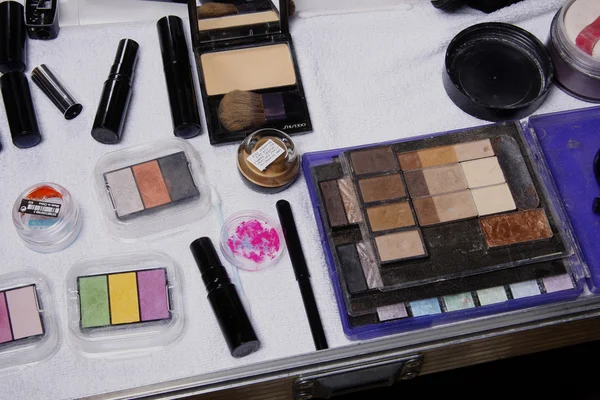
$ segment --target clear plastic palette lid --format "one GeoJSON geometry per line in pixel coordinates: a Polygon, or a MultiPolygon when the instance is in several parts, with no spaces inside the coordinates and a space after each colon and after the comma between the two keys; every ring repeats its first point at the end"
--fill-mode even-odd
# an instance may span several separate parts
{"type": "Polygon", "coordinates": [[[169,138],[109,153],[100,158],[94,170],[94,185],[107,230],[116,237],[123,240],[134,240],[144,236],[153,236],[180,228],[203,217],[210,208],[210,190],[203,176],[199,156],[190,144],[183,140],[175,138],[169,138]]]}
{"type": "Polygon", "coordinates": [[[118,358],[141,356],[153,351],[161,350],[179,339],[185,327],[185,318],[183,310],[181,274],[175,262],[165,254],[156,252],[145,252],[82,260],[71,267],[67,279],[68,323],[70,343],[75,349],[87,356],[118,358]]]}
{"type": "Polygon", "coordinates": [[[9,372],[40,362],[49,358],[55,353],[60,342],[60,336],[56,323],[50,291],[45,277],[40,273],[31,269],[25,269],[8,272],[0,275],[0,373],[9,372]]]}

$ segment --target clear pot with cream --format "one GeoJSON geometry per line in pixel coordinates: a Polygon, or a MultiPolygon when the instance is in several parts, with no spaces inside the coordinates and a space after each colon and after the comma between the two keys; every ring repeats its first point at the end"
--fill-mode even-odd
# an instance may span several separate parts
{"type": "Polygon", "coordinates": [[[291,138],[283,132],[275,129],[266,128],[257,131],[249,135],[241,144],[238,150],[237,159],[238,169],[243,180],[251,189],[264,193],[278,193],[291,186],[299,175],[301,158],[291,138]]]}

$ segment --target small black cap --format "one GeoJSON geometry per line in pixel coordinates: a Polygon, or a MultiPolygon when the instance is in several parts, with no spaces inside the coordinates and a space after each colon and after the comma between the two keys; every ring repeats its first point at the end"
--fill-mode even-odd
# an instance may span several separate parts
{"type": "Polygon", "coordinates": [[[210,238],[206,237],[202,237],[194,241],[190,244],[190,249],[199,268],[202,274],[212,267],[218,266],[222,266],[222,264],[214,246],[210,238]]]}
{"type": "Polygon", "coordinates": [[[26,30],[24,16],[24,7],[19,3],[15,1],[8,1],[4,2],[0,2],[0,72],[5,73],[17,71],[22,72],[26,69],[26,30]]]}
{"type": "Polygon", "coordinates": [[[131,39],[125,38],[120,41],[118,47],[117,51],[109,77],[109,79],[115,77],[112,75],[119,75],[127,78],[132,82],[134,75],[135,67],[137,63],[138,57],[139,44],[135,41],[131,39]]]}
{"type": "Polygon", "coordinates": [[[26,75],[22,72],[12,72],[3,74],[0,78],[0,85],[13,143],[16,147],[25,148],[32,147],[40,143],[41,137],[29,87],[26,75]]]}

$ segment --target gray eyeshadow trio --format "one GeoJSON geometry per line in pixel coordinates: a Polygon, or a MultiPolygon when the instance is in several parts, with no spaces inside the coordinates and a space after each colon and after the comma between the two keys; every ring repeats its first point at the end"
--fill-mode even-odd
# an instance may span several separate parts
{"type": "Polygon", "coordinates": [[[172,205],[197,198],[199,194],[199,190],[195,184],[189,168],[189,163],[184,152],[180,152],[110,172],[104,174],[105,184],[114,208],[117,218],[123,220],[149,213],[172,205]]]}
{"type": "Polygon", "coordinates": [[[349,313],[355,315],[372,312],[375,308],[407,301],[436,297],[565,273],[566,268],[561,261],[550,261],[566,255],[565,245],[551,214],[540,183],[524,150],[524,145],[517,127],[513,122],[466,131],[382,146],[367,147],[344,152],[332,163],[313,167],[312,174],[322,211],[322,219],[349,313]]]}

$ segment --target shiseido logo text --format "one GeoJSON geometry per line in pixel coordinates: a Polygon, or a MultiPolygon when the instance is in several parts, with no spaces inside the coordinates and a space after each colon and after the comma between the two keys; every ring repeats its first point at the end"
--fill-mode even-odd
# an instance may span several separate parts
{"type": "Polygon", "coordinates": [[[288,129],[303,128],[307,126],[307,123],[301,123],[297,124],[292,124],[284,125],[283,129],[288,129]]]}

